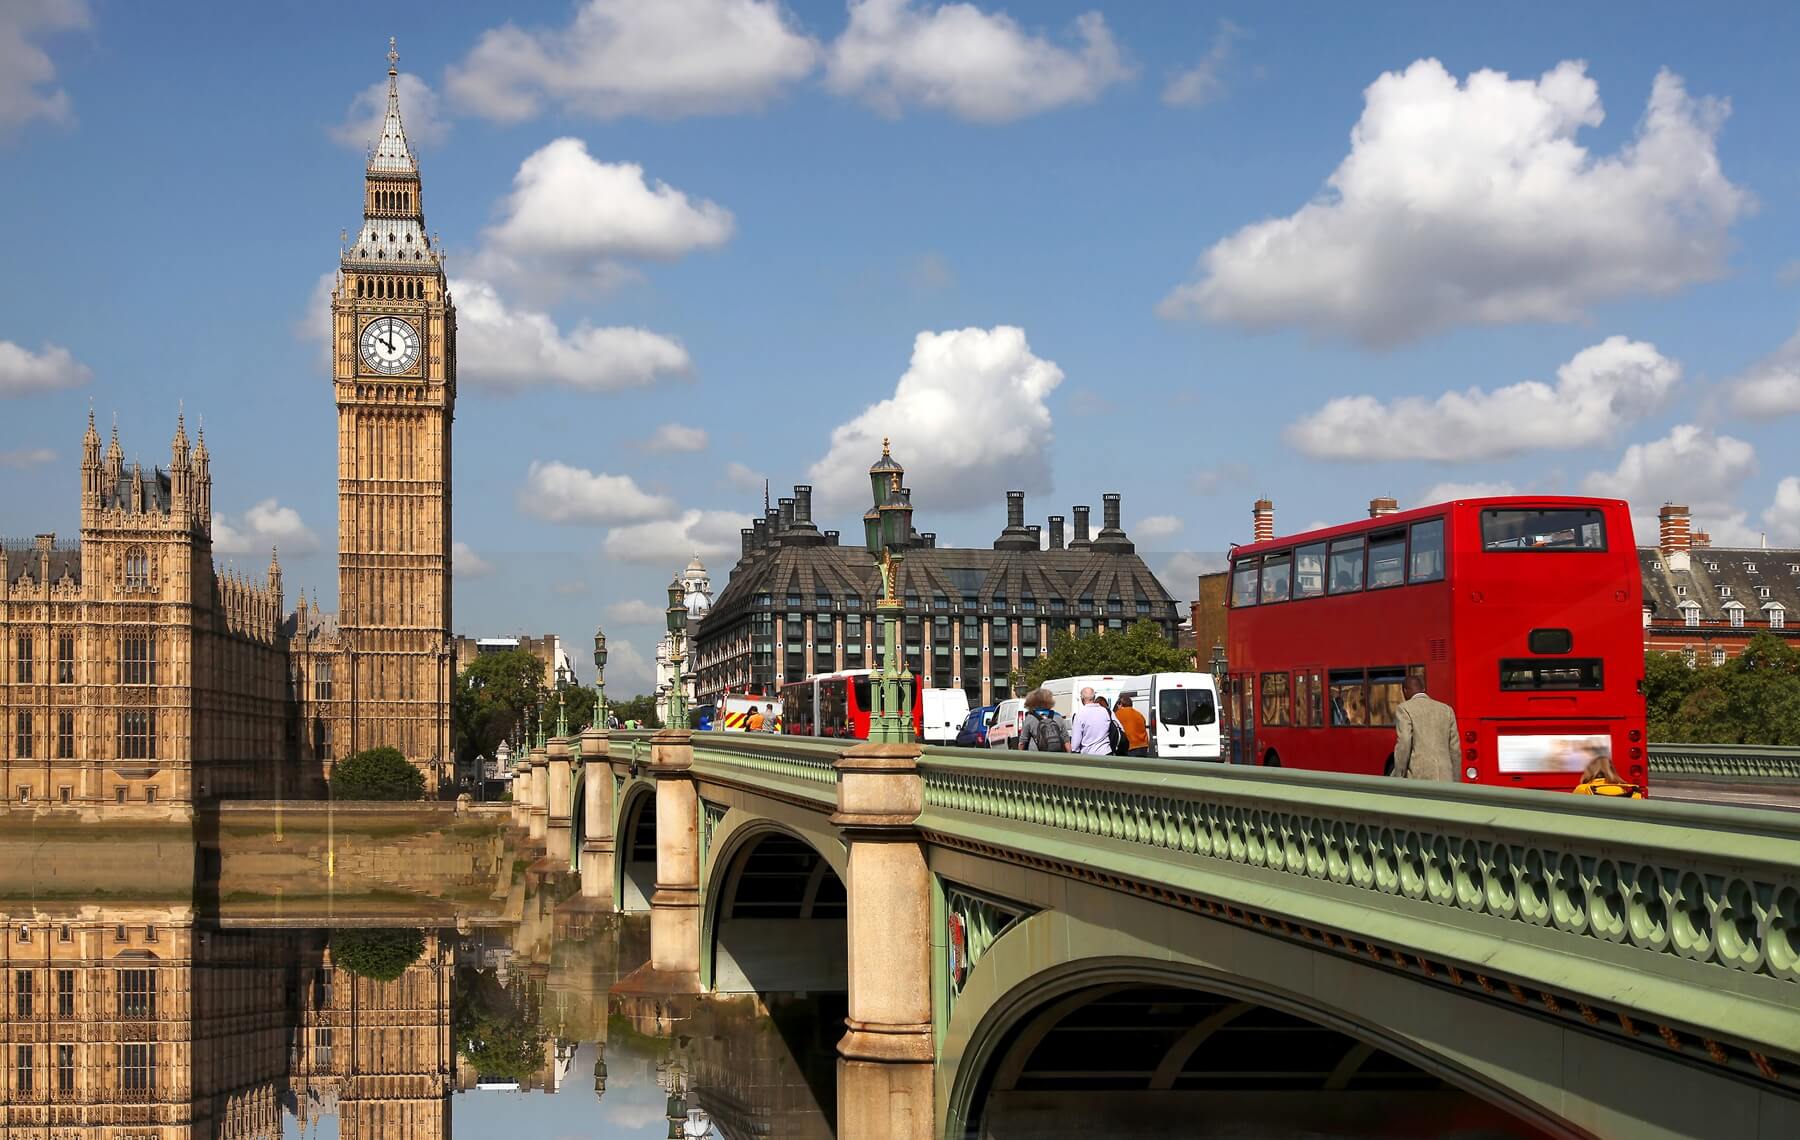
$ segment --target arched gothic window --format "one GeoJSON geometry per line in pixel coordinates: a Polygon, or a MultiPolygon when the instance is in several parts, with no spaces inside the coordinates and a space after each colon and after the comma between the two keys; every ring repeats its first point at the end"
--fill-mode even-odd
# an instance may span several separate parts
{"type": "Polygon", "coordinates": [[[133,547],[126,552],[124,567],[124,586],[126,590],[147,590],[151,587],[150,574],[150,561],[147,553],[142,547],[133,547]]]}

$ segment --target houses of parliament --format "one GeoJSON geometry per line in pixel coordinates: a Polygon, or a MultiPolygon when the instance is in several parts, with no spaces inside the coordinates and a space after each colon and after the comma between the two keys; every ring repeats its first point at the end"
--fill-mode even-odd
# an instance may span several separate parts
{"type": "Polygon", "coordinates": [[[397,56],[390,42],[388,99],[381,134],[367,161],[361,226],[342,252],[331,308],[331,353],[338,428],[339,546],[338,613],[323,613],[302,594],[290,608],[275,550],[261,581],[216,567],[212,545],[212,472],[203,429],[192,439],[178,414],[166,468],[126,464],[116,425],[104,449],[91,412],[82,448],[79,541],[48,534],[0,542],[0,789],[11,808],[115,809],[122,804],[178,813],[209,797],[318,795],[334,760],[384,744],[402,750],[434,788],[451,771],[451,458],[456,369],[455,314],[438,249],[425,228],[418,166],[404,134],[397,91],[397,56]]]}

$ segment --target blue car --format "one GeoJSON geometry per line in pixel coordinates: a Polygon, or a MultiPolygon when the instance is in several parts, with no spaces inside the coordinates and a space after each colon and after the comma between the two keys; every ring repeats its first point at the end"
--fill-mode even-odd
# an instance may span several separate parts
{"type": "Polygon", "coordinates": [[[972,709],[959,730],[954,742],[955,747],[987,747],[988,729],[994,719],[998,706],[993,704],[972,709]]]}

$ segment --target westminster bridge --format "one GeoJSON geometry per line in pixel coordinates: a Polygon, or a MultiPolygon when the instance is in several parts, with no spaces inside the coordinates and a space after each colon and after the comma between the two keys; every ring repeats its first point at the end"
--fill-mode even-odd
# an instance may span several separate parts
{"type": "MultiPolygon", "coordinates": [[[[1088,1134],[1201,1115],[1306,1114],[1310,1103],[1385,1117],[1390,1135],[1408,1131],[1383,1100],[1392,1089],[1453,1089],[1465,1104],[1413,1123],[1419,1136],[1486,1110],[1544,1136],[1800,1136],[1800,813],[1670,801],[1622,801],[1474,786],[1143,760],[1092,761],[911,745],[854,745],[728,733],[588,733],[535,749],[516,782],[515,823],[544,847],[543,866],[579,867],[585,906],[650,914],[650,961],[613,990],[663,1018],[712,994],[847,990],[846,1032],[839,1046],[838,1135],[861,1138],[1088,1134]]],[[[1701,758],[1670,758],[1685,776],[1754,775],[1755,758],[1709,773],[1701,758]]]]}

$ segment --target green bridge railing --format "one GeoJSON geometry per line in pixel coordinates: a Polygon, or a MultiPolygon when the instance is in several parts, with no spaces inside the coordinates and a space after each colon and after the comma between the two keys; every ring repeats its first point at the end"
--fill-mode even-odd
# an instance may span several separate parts
{"type": "Polygon", "coordinates": [[[1788,781],[1800,786],[1800,748],[1782,746],[1654,743],[1649,746],[1650,769],[1653,777],[1729,781],[1788,781]]]}

